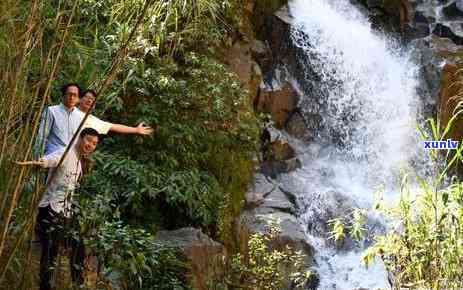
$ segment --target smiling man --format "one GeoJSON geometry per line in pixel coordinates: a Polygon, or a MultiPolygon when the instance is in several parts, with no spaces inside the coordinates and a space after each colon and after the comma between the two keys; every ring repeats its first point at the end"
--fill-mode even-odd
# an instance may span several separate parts
{"type": "Polygon", "coordinates": [[[69,83],[61,87],[62,99],[62,104],[47,107],[44,111],[41,121],[37,138],[36,149],[36,156],[40,156],[43,148],[43,146],[45,155],[51,154],[55,151],[63,148],[67,146],[78,128],[80,123],[83,118],[83,113],[76,108],[80,100],[81,89],[77,83],[69,83]]]}
{"type": "Polygon", "coordinates": [[[47,187],[44,195],[39,204],[39,212],[37,218],[38,232],[42,249],[40,268],[40,290],[46,290],[51,289],[50,280],[52,273],[51,267],[55,265],[60,242],[64,242],[71,246],[71,256],[70,260],[72,280],[79,285],[84,284],[83,273],[85,251],[78,229],[68,228],[68,225],[77,225],[75,215],[73,215],[73,195],[83,175],[87,170],[89,162],[88,158],[95,150],[100,137],[97,131],[91,128],[85,128],[80,134],[78,141],[69,150],[59,168],[57,166],[65,151],[64,147],[35,161],[15,162],[20,166],[32,165],[39,166],[50,169],[47,182],[47,187]]]}

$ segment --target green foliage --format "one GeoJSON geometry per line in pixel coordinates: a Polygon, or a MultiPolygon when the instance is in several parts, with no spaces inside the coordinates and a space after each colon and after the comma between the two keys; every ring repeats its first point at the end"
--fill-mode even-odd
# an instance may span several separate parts
{"type": "Polygon", "coordinates": [[[173,227],[192,225],[215,231],[220,205],[224,200],[225,195],[229,194],[233,203],[230,210],[236,215],[239,210],[246,186],[252,175],[252,158],[257,149],[258,122],[251,111],[247,95],[241,88],[235,76],[227,71],[225,67],[210,58],[189,53],[181,65],[169,59],[160,59],[153,54],[149,60],[134,58],[130,58],[125,67],[125,78],[117,101],[112,104],[106,104],[112,112],[111,118],[120,123],[133,124],[141,121],[161,125],[153,138],[132,138],[117,136],[107,141],[101,150],[111,152],[96,155],[97,169],[87,184],[86,191],[95,193],[99,192],[115,197],[125,220],[137,220],[143,222],[144,217],[152,215],[152,211],[162,212],[161,222],[164,226],[173,227]]]}
{"type": "MultiPolygon", "coordinates": [[[[375,244],[364,253],[364,261],[367,266],[377,257],[382,259],[387,269],[392,275],[394,288],[404,287],[418,289],[459,289],[463,287],[463,283],[461,279],[463,275],[462,260],[463,230],[461,226],[463,221],[463,183],[454,177],[450,179],[450,170],[453,165],[462,161],[462,153],[463,148],[460,143],[458,149],[452,152],[439,153],[435,151],[430,152],[435,168],[441,168],[429,179],[423,179],[409,175],[404,176],[401,185],[400,199],[397,205],[393,207],[388,207],[380,202],[375,208],[381,212],[394,224],[384,235],[377,236],[375,244]]],[[[431,121],[431,133],[436,141],[444,139],[452,122],[443,130],[435,122],[431,121]]]]}
{"type": "Polygon", "coordinates": [[[87,237],[87,244],[94,252],[97,256],[99,261],[104,265],[103,274],[103,278],[109,281],[114,285],[119,285],[124,289],[153,289],[177,290],[186,289],[184,273],[186,270],[186,264],[179,259],[180,254],[177,249],[156,243],[150,233],[140,229],[134,229],[128,226],[124,226],[122,222],[105,222],[98,229],[93,237],[87,237]]]}
{"type": "Polygon", "coordinates": [[[346,235],[345,231],[345,227],[343,219],[339,218],[335,219],[334,219],[329,222],[332,229],[330,238],[335,240],[337,242],[341,242],[345,239],[346,235]]]}
{"type": "MultiPolygon", "coordinates": [[[[95,154],[96,166],[81,188],[81,229],[88,245],[97,252],[102,261],[106,278],[115,279],[127,289],[152,289],[146,285],[158,285],[156,289],[181,289],[185,283],[179,273],[185,271],[173,252],[153,243],[152,234],[159,228],[175,228],[185,226],[201,227],[216,239],[219,235],[225,241],[231,241],[232,222],[239,213],[245,189],[251,177],[260,126],[252,111],[248,94],[240,85],[235,75],[215,59],[214,50],[226,40],[240,16],[241,4],[225,0],[175,0],[171,1],[152,1],[146,17],[138,30],[134,41],[129,44],[122,67],[112,80],[110,88],[99,98],[95,115],[109,121],[130,125],[143,121],[158,128],[153,137],[143,138],[136,136],[110,136],[99,145],[99,153],[95,154]]],[[[145,1],[141,0],[81,0],[72,19],[60,59],[56,57],[66,22],[71,14],[73,2],[59,1],[6,1],[0,2],[0,8],[5,11],[0,17],[0,51],[5,60],[5,76],[14,76],[19,57],[24,54],[26,60],[21,68],[20,92],[34,91],[35,98],[25,94],[16,107],[25,108],[14,114],[10,123],[15,125],[27,119],[32,121],[34,116],[28,112],[31,104],[36,109],[43,98],[45,105],[54,104],[60,100],[59,86],[68,82],[77,82],[85,87],[96,88],[105,80],[105,75],[122,43],[126,40],[145,1]],[[39,3],[32,25],[34,34],[28,35],[27,14],[32,3],[39,3]],[[57,61],[57,75],[51,77],[51,92],[43,90],[53,61],[57,61]]],[[[22,194],[20,211],[26,208],[32,211],[32,194],[22,194]]],[[[27,123],[17,135],[28,142],[31,129],[27,123]]],[[[18,159],[23,158],[28,143],[13,141],[21,150],[18,159]]],[[[1,171],[0,182],[16,185],[1,171]]],[[[0,100],[1,108],[10,108],[9,97],[0,100]]],[[[28,212],[15,214],[31,220],[32,215],[28,212]]],[[[0,110],[0,117],[6,116],[8,110],[0,110]]],[[[9,131],[1,136],[16,136],[9,131]]],[[[15,77],[8,77],[14,86],[15,77]]]]}
{"type": "Polygon", "coordinates": [[[248,242],[248,252],[246,256],[238,254],[232,258],[232,272],[229,278],[229,284],[233,285],[242,289],[284,289],[289,284],[293,285],[291,289],[304,289],[305,285],[312,277],[312,273],[306,270],[306,266],[302,252],[294,250],[288,246],[284,250],[279,250],[272,248],[272,242],[276,241],[280,233],[279,227],[277,223],[271,223],[268,228],[268,233],[264,234],[258,233],[252,235],[248,242]]]}
{"type": "MultiPolygon", "coordinates": [[[[179,220],[179,223],[190,225],[206,226],[214,223],[217,217],[216,205],[222,200],[218,194],[219,190],[216,181],[204,172],[199,171],[195,168],[188,170],[167,172],[159,168],[152,167],[148,164],[143,164],[127,158],[123,158],[110,154],[98,153],[96,157],[98,170],[88,179],[85,191],[91,195],[95,193],[109,200],[104,205],[118,211],[123,219],[132,223],[144,224],[152,222],[158,222],[162,219],[171,218],[179,219],[184,218],[183,222],[179,220]],[[173,214],[178,216],[161,217],[156,213],[160,208],[162,201],[172,208],[177,208],[173,214]]],[[[94,207],[90,210],[98,209],[94,207]]]]}
{"type": "Polygon", "coordinates": [[[367,265],[377,256],[382,258],[388,270],[394,274],[394,285],[417,288],[438,289],[455,289],[463,287],[461,279],[463,272],[461,265],[462,259],[461,253],[463,244],[461,223],[463,219],[463,183],[457,182],[436,192],[424,183],[419,189],[420,193],[414,198],[408,184],[403,191],[398,206],[393,208],[387,208],[383,210],[391,219],[397,223],[396,227],[383,236],[376,237],[376,244],[365,253],[364,260],[367,265]]]}
{"type": "Polygon", "coordinates": [[[350,237],[355,240],[359,241],[363,240],[366,233],[365,222],[366,224],[366,214],[365,210],[359,209],[354,209],[350,214],[344,217],[341,217],[330,220],[329,223],[331,227],[330,238],[340,244],[343,242],[346,237],[350,237]]]}
{"type": "MultiPolygon", "coordinates": [[[[130,46],[128,57],[108,93],[102,96],[97,106],[97,113],[102,114],[111,121],[124,124],[134,124],[141,122],[158,126],[153,138],[114,136],[105,140],[95,156],[96,169],[83,186],[83,216],[87,217],[83,223],[83,230],[88,233],[92,227],[104,232],[107,228],[103,226],[106,221],[116,222],[120,220],[134,228],[143,228],[153,233],[158,228],[176,228],[184,226],[200,227],[215,238],[219,236],[229,246],[233,246],[232,231],[232,222],[239,213],[245,190],[251,178],[253,167],[252,158],[257,150],[259,123],[252,111],[248,93],[242,89],[237,78],[211,56],[187,51],[193,47],[195,39],[201,39],[203,44],[212,45],[224,36],[224,30],[213,23],[229,11],[218,6],[219,1],[195,1],[197,10],[182,14],[182,18],[174,18],[179,9],[191,9],[189,5],[177,6],[185,1],[173,1],[166,3],[160,1],[151,9],[156,9],[139,32],[135,43],[130,46]]],[[[92,33],[93,42],[86,41],[88,56],[82,63],[87,64],[97,55],[95,64],[83,65],[80,74],[85,80],[100,71],[123,38],[124,26],[118,23],[140,8],[141,1],[117,1],[111,11],[104,12],[96,18],[91,14],[92,9],[107,9],[106,2],[85,1],[82,15],[92,19],[87,25],[92,33]],[[109,27],[97,31],[93,21],[110,23],[109,27]]],[[[74,70],[69,70],[66,74],[73,75],[74,70]]],[[[224,1],[220,5],[229,5],[224,1]]]]}

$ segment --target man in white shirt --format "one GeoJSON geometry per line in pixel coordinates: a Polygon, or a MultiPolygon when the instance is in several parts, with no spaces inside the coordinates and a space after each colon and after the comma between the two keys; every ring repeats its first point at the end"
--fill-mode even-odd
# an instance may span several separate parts
{"type": "MultiPolygon", "coordinates": [[[[89,115],[84,126],[93,128],[101,134],[106,134],[110,131],[123,134],[151,135],[154,131],[150,126],[145,126],[143,122],[139,124],[135,127],[131,127],[120,124],[115,124],[103,121],[100,119],[92,115],[89,115]]],[[[96,98],[96,93],[92,90],[86,90],[83,94],[79,104],[79,108],[83,113],[87,113],[91,109],[96,98]]]]}
{"type": "Polygon", "coordinates": [[[71,248],[71,274],[73,281],[79,285],[84,284],[83,271],[85,252],[83,244],[80,238],[76,238],[68,239],[69,233],[66,228],[70,223],[73,216],[72,209],[74,191],[78,186],[83,174],[88,166],[88,158],[95,150],[99,139],[99,135],[97,131],[91,128],[85,128],[80,134],[78,141],[72,146],[66,155],[60,167],[56,168],[66,149],[62,148],[35,161],[15,162],[19,165],[35,165],[50,169],[47,182],[47,187],[44,195],[39,204],[39,212],[37,217],[38,229],[42,250],[40,268],[40,290],[51,290],[50,279],[53,271],[49,268],[55,264],[60,241],[70,242],[71,248]]]}
{"type": "MultiPolygon", "coordinates": [[[[95,92],[91,90],[86,91],[83,95],[82,101],[80,104],[80,110],[75,107],[79,104],[81,93],[81,89],[76,83],[70,83],[65,85],[61,88],[62,96],[62,102],[60,105],[50,106],[45,109],[43,114],[38,133],[35,150],[35,156],[40,156],[44,145],[44,154],[47,155],[67,146],[80,125],[87,111],[90,110],[95,100],[95,92]]],[[[131,127],[119,124],[115,124],[103,121],[93,115],[89,115],[83,128],[89,127],[97,130],[99,134],[108,134],[109,130],[117,133],[128,134],[150,135],[154,132],[152,128],[141,123],[136,127],[131,127]]]]}
{"type": "Polygon", "coordinates": [[[62,98],[62,103],[58,105],[50,106],[44,110],[37,137],[35,155],[40,156],[44,148],[44,154],[47,155],[59,149],[66,147],[69,143],[80,124],[83,118],[84,114],[79,110],[76,107],[79,102],[81,93],[81,88],[76,83],[70,83],[65,85],[61,88],[62,98]]]}

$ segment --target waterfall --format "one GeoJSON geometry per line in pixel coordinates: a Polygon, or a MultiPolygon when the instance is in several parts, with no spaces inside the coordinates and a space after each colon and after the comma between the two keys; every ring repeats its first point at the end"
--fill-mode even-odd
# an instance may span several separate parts
{"type": "MultiPolygon", "coordinates": [[[[283,183],[298,193],[301,212],[300,220],[307,231],[307,238],[316,250],[316,266],[320,276],[320,289],[389,288],[386,271],[380,260],[367,269],[361,263],[362,253],[371,241],[367,239],[362,243],[351,241],[342,247],[336,247],[327,233],[326,219],[342,216],[348,216],[353,208],[371,208],[375,200],[374,190],[381,186],[385,189],[385,198],[391,202],[397,199],[397,180],[403,170],[409,169],[422,151],[416,128],[419,100],[416,90],[418,83],[418,66],[411,61],[410,54],[393,40],[373,29],[366,16],[348,0],[294,0],[289,3],[289,12],[292,18],[291,38],[295,46],[303,52],[304,62],[308,64],[304,82],[310,82],[318,88],[314,91],[304,90],[300,106],[306,116],[318,115],[321,122],[315,140],[299,149],[303,168],[281,177],[283,183]]],[[[383,231],[388,225],[379,217],[370,212],[368,226],[369,235],[383,231]]]]}

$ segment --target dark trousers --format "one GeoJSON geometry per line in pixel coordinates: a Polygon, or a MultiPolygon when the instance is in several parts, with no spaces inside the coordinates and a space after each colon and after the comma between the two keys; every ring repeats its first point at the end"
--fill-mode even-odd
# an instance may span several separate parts
{"type": "Polygon", "coordinates": [[[51,290],[50,280],[52,276],[53,270],[56,266],[56,261],[60,244],[71,248],[71,255],[70,259],[71,275],[74,284],[81,285],[84,283],[83,274],[85,254],[85,249],[79,233],[78,223],[75,219],[65,218],[62,214],[56,213],[49,205],[46,207],[39,207],[39,212],[37,218],[37,231],[39,235],[42,251],[40,265],[40,290],[51,290]]]}

